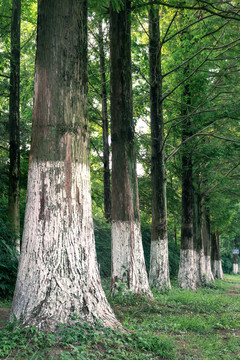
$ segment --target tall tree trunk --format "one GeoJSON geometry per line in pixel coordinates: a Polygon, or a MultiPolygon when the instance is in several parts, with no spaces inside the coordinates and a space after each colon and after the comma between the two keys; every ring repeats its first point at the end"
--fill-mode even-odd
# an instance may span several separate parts
{"type": "Polygon", "coordinates": [[[138,294],[144,293],[151,295],[149,287],[144,257],[139,217],[139,209],[138,188],[136,172],[136,153],[134,135],[132,95],[131,60],[131,26],[130,17],[131,1],[124,0],[122,9],[118,12],[111,8],[110,13],[110,45],[111,67],[111,126],[112,148],[112,281],[112,290],[113,294],[118,285],[119,281],[126,283],[126,289],[138,294]]]}
{"type": "Polygon", "coordinates": [[[162,83],[161,60],[161,48],[159,22],[159,6],[154,7],[150,7],[149,14],[149,50],[150,72],[150,92],[151,114],[151,144],[152,149],[151,162],[152,184],[152,230],[151,241],[150,264],[149,278],[150,284],[162,290],[166,288],[171,288],[169,272],[168,247],[167,216],[166,181],[164,138],[163,109],[162,104],[162,83]]]}
{"type": "Polygon", "coordinates": [[[11,227],[16,237],[16,249],[19,254],[20,252],[20,125],[19,104],[20,98],[19,94],[20,80],[20,34],[21,12],[21,0],[12,0],[12,9],[11,32],[11,48],[10,71],[10,91],[9,114],[10,155],[9,182],[8,211],[8,216],[11,227]]]}
{"type": "MultiPolygon", "coordinates": [[[[193,188],[192,151],[187,143],[185,143],[182,148],[182,213],[181,236],[180,265],[179,266],[178,281],[180,286],[185,289],[196,289],[196,276],[197,272],[196,259],[196,252],[194,244],[193,233],[194,210],[193,207],[193,188]]],[[[191,122],[188,117],[182,124],[182,142],[183,142],[192,135],[191,122]]],[[[189,84],[184,84],[183,102],[185,99],[188,105],[182,107],[182,116],[186,116],[188,111],[187,106],[190,105],[190,93],[189,84]]]]}
{"type": "Polygon", "coordinates": [[[223,279],[223,273],[222,268],[220,251],[219,240],[219,235],[217,230],[211,234],[211,257],[212,267],[212,271],[214,278],[223,279]]]}
{"type": "Polygon", "coordinates": [[[107,94],[106,79],[105,60],[104,43],[103,39],[102,20],[99,20],[98,25],[99,34],[98,35],[99,50],[100,60],[101,84],[102,109],[102,114],[103,136],[103,151],[104,173],[104,213],[105,217],[108,222],[111,220],[111,194],[110,179],[109,156],[109,142],[108,138],[109,134],[108,118],[107,103],[107,94]]]}
{"type": "Polygon", "coordinates": [[[204,250],[203,239],[201,235],[201,200],[199,183],[195,181],[193,189],[194,215],[194,224],[193,228],[194,238],[194,246],[196,250],[196,266],[197,270],[196,275],[196,280],[197,286],[201,286],[203,284],[205,271],[205,263],[204,250]]]}
{"type": "Polygon", "coordinates": [[[202,218],[201,234],[203,241],[204,247],[205,267],[205,279],[207,283],[208,283],[215,280],[214,279],[212,272],[211,265],[211,251],[210,230],[210,217],[208,205],[208,199],[206,198],[204,203],[202,207],[202,214],[203,220],[202,218]]]}
{"type": "Polygon", "coordinates": [[[32,143],[30,157],[27,201],[22,249],[12,309],[12,314],[26,326],[34,326],[46,330],[54,330],[60,323],[71,324],[73,315],[77,314],[82,321],[92,322],[99,319],[109,326],[116,326],[118,323],[105,297],[101,284],[96,257],[91,204],[89,153],[88,149],[87,92],[87,2],[83,0],[40,0],[38,10],[38,27],[32,134],[32,143]]]}

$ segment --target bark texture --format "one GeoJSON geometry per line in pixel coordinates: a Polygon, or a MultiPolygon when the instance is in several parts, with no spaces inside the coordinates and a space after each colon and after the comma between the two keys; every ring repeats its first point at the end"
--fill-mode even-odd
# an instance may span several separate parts
{"type": "Polygon", "coordinates": [[[98,27],[99,32],[98,36],[99,50],[100,61],[101,83],[102,110],[103,141],[103,151],[104,173],[104,212],[106,220],[110,223],[111,217],[111,193],[110,178],[109,155],[109,130],[108,121],[107,98],[106,74],[105,60],[105,56],[103,35],[102,24],[102,20],[99,20],[98,27]]]}
{"type": "Polygon", "coordinates": [[[79,316],[80,320],[92,322],[99,319],[108,326],[119,326],[102,290],[96,257],[91,205],[90,182],[90,173],[88,157],[87,87],[87,2],[74,0],[40,0],[38,11],[38,29],[32,136],[28,185],[28,190],[22,250],[12,309],[12,314],[26,326],[35,326],[44,330],[54,330],[60,323],[71,324],[73,315],[79,316]]]}
{"type": "Polygon", "coordinates": [[[131,2],[128,0],[123,1],[123,8],[118,12],[110,8],[110,44],[111,66],[111,128],[112,150],[112,259],[112,293],[120,280],[124,282],[123,271],[127,273],[129,278],[127,284],[127,288],[135,293],[151,294],[150,293],[142,247],[142,241],[140,233],[138,188],[136,172],[136,154],[134,134],[132,95],[131,60],[131,23],[130,18],[131,2]],[[114,260],[118,255],[119,248],[126,248],[121,251],[122,256],[118,258],[117,262],[114,260]],[[123,237],[127,237],[122,241],[122,234],[128,231],[130,232],[123,237]],[[137,275],[138,279],[130,278],[137,275]]]}
{"type": "Polygon", "coordinates": [[[212,271],[214,278],[223,279],[223,273],[222,268],[220,251],[219,242],[219,235],[217,230],[211,234],[211,261],[212,271]]]}
{"type": "Polygon", "coordinates": [[[210,230],[210,219],[208,207],[205,206],[207,205],[203,205],[203,209],[202,214],[203,217],[201,229],[201,234],[203,241],[204,247],[205,267],[205,281],[208,283],[215,280],[214,279],[211,267],[211,249],[210,230]]]}
{"type": "Polygon", "coordinates": [[[204,277],[205,271],[205,263],[204,250],[203,239],[201,235],[201,202],[200,189],[199,182],[195,181],[193,185],[193,194],[194,210],[194,224],[193,228],[194,240],[194,246],[196,250],[196,259],[197,263],[195,264],[197,265],[196,280],[197,286],[202,286],[205,276],[204,277]]]}
{"type": "MultiPolygon", "coordinates": [[[[196,247],[194,246],[193,231],[194,216],[193,181],[192,151],[188,144],[184,144],[182,148],[182,213],[181,236],[181,242],[180,259],[178,281],[180,286],[185,289],[196,289],[197,275],[196,247]]],[[[182,142],[192,135],[191,122],[189,118],[182,123],[182,142]]],[[[183,96],[188,106],[190,103],[190,94],[189,85],[185,83],[183,96]]],[[[188,111],[186,107],[182,107],[182,116],[186,116],[188,111]]]]}
{"type": "MultiPolygon", "coordinates": [[[[233,274],[238,274],[238,254],[233,254],[233,274]]],[[[237,249],[237,238],[235,238],[233,244],[233,248],[236,249],[237,249]]]]}
{"type": "Polygon", "coordinates": [[[21,12],[21,0],[12,0],[11,38],[11,48],[10,71],[10,91],[9,114],[9,136],[10,150],[9,185],[8,208],[8,216],[11,228],[16,235],[16,249],[19,254],[20,252],[20,121],[19,104],[20,98],[19,94],[20,80],[20,34],[21,12]]]}
{"type": "Polygon", "coordinates": [[[151,240],[150,261],[149,280],[150,284],[162,290],[166,288],[171,288],[169,272],[168,249],[167,214],[166,185],[165,155],[164,144],[164,128],[163,117],[162,94],[161,52],[159,14],[159,6],[149,8],[149,51],[150,73],[150,93],[151,115],[151,165],[152,187],[152,229],[151,240]]]}

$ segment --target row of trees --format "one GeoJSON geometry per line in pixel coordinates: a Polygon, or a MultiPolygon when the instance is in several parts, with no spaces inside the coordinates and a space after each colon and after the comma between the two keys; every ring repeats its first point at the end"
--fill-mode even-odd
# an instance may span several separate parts
{"type": "MultiPolygon", "coordinates": [[[[57,322],[71,323],[71,315],[77,313],[83,320],[92,321],[98,317],[109,326],[119,326],[110,308],[101,287],[95,251],[92,216],[88,151],[89,136],[87,114],[89,107],[93,155],[91,161],[97,156],[103,160],[104,178],[104,207],[106,219],[112,223],[112,294],[123,282],[127,290],[152,297],[149,284],[162,290],[170,287],[168,244],[167,185],[170,189],[171,208],[175,232],[177,236],[177,213],[181,213],[181,247],[178,280],[182,288],[191,289],[222,275],[219,246],[219,209],[215,205],[230,193],[231,210],[235,215],[238,210],[238,165],[239,134],[238,85],[239,9],[234,2],[230,4],[224,2],[217,7],[211,2],[199,2],[199,6],[154,3],[127,0],[98,5],[90,1],[89,34],[89,56],[87,60],[87,5],[86,1],[61,0],[57,5],[50,1],[40,1],[38,8],[38,28],[30,159],[28,181],[28,196],[18,275],[13,304],[13,314],[25,323],[49,329],[55,328],[57,322]],[[146,208],[145,214],[152,219],[152,231],[149,282],[146,270],[142,244],[137,173],[137,157],[145,172],[140,178],[146,191],[146,197],[140,192],[146,208]],[[137,118],[146,122],[145,130],[136,141],[135,126],[137,118]],[[108,135],[109,91],[111,103],[111,162],[108,135]],[[87,62],[89,66],[90,93],[87,97],[87,62]],[[181,187],[182,212],[179,211],[179,191],[181,187]],[[212,268],[210,262],[210,237],[212,241],[212,268]],[[110,92],[109,87],[108,59],[110,55],[110,92]],[[104,35],[110,31],[110,47],[104,35]],[[152,192],[151,211],[149,207],[149,192],[152,192]],[[99,133],[104,138],[99,146],[99,133]],[[110,162],[112,167],[110,188],[110,162]]],[[[11,79],[9,116],[11,120],[11,95],[15,102],[14,119],[9,122],[10,127],[19,132],[11,137],[9,144],[17,147],[13,157],[18,170],[20,157],[18,89],[19,78],[15,77],[16,86],[11,79]]],[[[15,16],[15,7],[20,15],[20,0],[14,0],[12,11],[12,35],[17,28],[18,41],[12,39],[11,73],[19,75],[20,38],[19,17],[15,16]]],[[[19,191],[9,188],[9,207],[19,209],[19,191]],[[11,206],[10,195],[16,200],[11,206]]],[[[15,170],[9,173],[10,182],[19,189],[15,170]]],[[[10,220],[19,218],[16,210],[9,215],[10,220]]],[[[13,231],[18,230],[19,224],[13,223],[13,231]]],[[[96,185],[93,179],[93,201],[96,185]]]]}

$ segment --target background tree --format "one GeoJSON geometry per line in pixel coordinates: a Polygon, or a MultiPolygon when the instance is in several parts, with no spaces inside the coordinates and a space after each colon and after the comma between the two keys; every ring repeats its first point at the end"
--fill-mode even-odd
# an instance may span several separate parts
{"type": "Polygon", "coordinates": [[[161,60],[161,48],[159,22],[159,6],[154,7],[150,7],[149,14],[149,52],[150,74],[150,95],[151,117],[151,145],[152,143],[151,162],[152,190],[152,227],[151,248],[150,263],[149,280],[151,285],[163,290],[171,287],[170,282],[168,258],[168,245],[167,222],[167,206],[165,158],[164,131],[162,97],[162,83],[161,60]]]}
{"type": "Polygon", "coordinates": [[[11,48],[10,71],[10,90],[9,113],[9,127],[10,141],[9,139],[10,151],[9,188],[8,213],[9,221],[13,231],[17,235],[16,248],[20,254],[20,117],[19,108],[20,96],[19,92],[20,86],[20,35],[21,13],[21,0],[13,0],[12,3],[11,37],[11,48]]]}
{"type": "Polygon", "coordinates": [[[120,281],[126,283],[126,289],[138,294],[147,294],[151,296],[148,282],[143,250],[139,214],[139,208],[138,189],[136,169],[136,152],[134,136],[134,131],[132,99],[131,56],[131,1],[125,0],[119,13],[112,6],[110,9],[110,45],[111,67],[111,129],[112,151],[112,268],[111,283],[113,294],[120,281]]]}

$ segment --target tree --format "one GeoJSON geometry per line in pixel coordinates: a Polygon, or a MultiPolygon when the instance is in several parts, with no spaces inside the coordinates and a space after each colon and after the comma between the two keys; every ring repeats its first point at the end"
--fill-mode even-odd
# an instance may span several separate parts
{"type": "Polygon", "coordinates": [[[202,205],[202,220],[201,233],[202,239],[204,246],[205,267],[205,279],[207,283],[214,280],[214,279],[211,268],[211,240],[210,236],[211,232],[210,227],[210,218],[209,207],[208,203],[209,203],[208,197],[206,197],[203,202],[202,205]]]}
{"type": "Polygon", "coordinates": [[[105,217],[109,222],[111,218],[111,187],[110,182],[109,149],[109,139],[108,141],[109,133],[108,119],[107,102],[107,90],[106,81],[105,58],[104,45],[102,24],[102,20],[98,20],[98,37],[99,51],[100,63],[101,85],[102,111],[102,116],[103,138],[103,151],[104,173],[104,211],[105,217]]]}
{"type": "Polygon", "coordinates": [[[118,286],[119,281],[126,283],[126,289],[138,294],[147,294],[151,297],[147,276],[143,251],[139,215],[139,209],[138,188],[136,172],[136,152],[134,136],[134,130],[132,100],[131,54],[131,24],[130,19],[131,1],[124,0],[122,8],[119,12],[110,7],[110,46],[111,68],[111,128],[112,150],[112,275],[111,283],[113,294],[118,286]]]}
{"type": "Polygon", "coordinates": [[[214,278],[223,279],[223,274],[221,260],[220,248],[219,241],[219,234],[217,229],[214,230],[216,231],[212,231],[211,238],[211,257],[212,271],[214,278]]]}
{"type": "Polygon", "coordinates": [[[152,187],[152,224],[151,247],[150,263],[149,278],[150,284],[160,289],[171,288],[170,282],[168,258],[168,244],[167,221],[166,175],[165,162],[164,127],[163,116],[162,93],[161,49],[159,22],[159,6],[154,7],[150,7],[149,14],[149,52],[150,74],[150,95],[151,117],[151,165],[152,187]]]}
{"type": "Polygon", "coordinates": [[[67,0],[54,1],[40,0],[38,10],[38,27],[32,134],[28,184],[28,193],[21,255],[16,286],[12,308],[12,315],[23,322],[24,326],[34,326],[46,330],[54,330],[59,323],[71,324],[73,315],[77,314],[82,321],[92,321],[99,319],[109,326],[117,326],[118,324],[104,294],[101,284],[96,258],[91,206],[88,142],[87,101],[87,1],[67,0]]]}
{"type": "Polygon", "coordinates": [[[21,0],[12,0],[12,9],[11,32],[11,48],[10,71],[10,90],[9,113],[9,134],[10,156],[9,179],[8,213],[9,220],[12,230],[17,235],[16,248],[20,254],[20,122],[19,105],[20,97],[19,93],[20,81],[20,40],[21,6],[21,0]]]}

